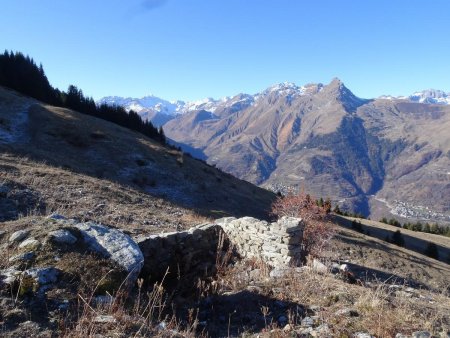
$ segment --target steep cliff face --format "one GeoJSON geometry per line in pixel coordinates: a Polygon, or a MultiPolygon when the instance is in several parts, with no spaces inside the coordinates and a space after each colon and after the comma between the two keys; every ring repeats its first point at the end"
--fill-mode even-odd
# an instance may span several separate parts
{"type": "Polygon", "coordinates": [[[446,105],[432,105],[396,99],[363,100],[357,97],[337,78],[329,84],[324,86],[320,84],[298,87],[292,84],[284,84],[272,87],[250,99],[244,95],[233,97],[234,102],[246,101],[235,109],[229,109],[230,103],[226,101],[217,107],[214,112],[198,111],[187,113],[165,124],[164,128],[167,136],[176,141],[200,150],[209,162],[238,177],[275,190],[285,190],[289,187],[302,188],[318,196],[329,197],[349,208],[367,214],[378,212],[390,211],[406,217],[405,211],[418,217],[449,220],[450,178],[450,132],[450,107],[446,105]],[[428,208],[436,213],[431,218],[428,208]],[[379,201],[377,207],[372,201],[379,201]],[[401,210],[403,205],[409,211],[401,210]]]}

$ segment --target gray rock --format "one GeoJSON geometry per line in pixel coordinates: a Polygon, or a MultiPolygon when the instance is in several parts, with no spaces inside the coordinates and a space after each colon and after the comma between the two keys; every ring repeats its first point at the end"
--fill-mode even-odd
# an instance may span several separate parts
{"type": "Polygon", "coordinates": [[[354,337],[357,338],[375,338],[375,337],[367,333],[358,332],[354,334],[354,337]]]}
{"type": "Polygon", "coordinates": [[[22,271],[15,269],[17,268],[11,267],[10,268],[3,270],[0,271],[0,278],[4,284],[12,285],[15,281],[19,279],[22,273],[22,271]]]}
{"type": "Polygon", "coordinates": [[[52,214],[48,216],[49,219],[58,220],[66,220],[66,217],[63,216],[59,214],[55,213],[52,214]]]}
{"type": "Polygon", "coordinates": [[[351,271],[350,270],[348,264],[343,264],[339,266],[339,270],[343,272],[351,271]]]}
{"type": "Polygon", "coordinates": [[[335,312],[335,315],[339,316],[350,317],[357,317],[359,316],[359,312],[358,314],[357,310],[350,308],[344,308],[335,312]]]}
{"type": "Polygon", "coordinates": [[[115,300],[115,299],[113,296],[109,295],[101,295],[94,297],[93,300],[96,305],[108,305],[112,304],[115,300]]]}
{"type": "Polygon", "coordinates": [[[327,324],[323,324],[319,326],[312,331],[310,333],[311,336],[316,337],[332,337],[331,332],[328,325],[327,324]]]}
{"type": "Polygon", "coordinates": [[[328,272],[328,267],[324,264],[318,260],[314,258],[311,264],[311,268],[315,271],[322,273],[324,273],[328,272]]]}
{"type": "Polygon", "coordinates": [[[95,317],[94,320],[95,323],[115,323],[116,321],[116,320],[113,316],[109,315],[99,315],[95,317]]]}
{"type": "Polygon", "coordinates": [[[395,337],[396,338],[411,338],[409,336],[399,333],[397,333],[395,337]]]}
{"type": "Polygon", "coordinates": [[[429,338],[431,337],[431,333],[427,331],[417,331],[412,333],[412,338],[429,338]]]}
{"type": "Polygon", "coordinates": [[[9,241],[12,242],[19,242],[25,239],[29,234],[30,233],[29,230],[20,230],[15,232],[9,237],[9,241]]]}
{"type": "Polygon", "coordinates": [[[58,229],[58,230],[50,232],[49,235],[54,242],[61,244],[70,244],[68,245],[74,244],[77,240],[77,239],[69,230],[63,229],[58,229]]]}
{"type": "Polygon", "coordinates": [[[312,327],[314,325],[314,321],[313,318],[309,317],[306,317],[301,320],[301,326],[306,327],[312,327]]]}
{"type": "Polygon", "coordinates": [[[9,262],[14,263],[14,262],[23,261],[28,261],[34,258],[35,255],[34,252],[28,252],[20,254],[11,257],[9,258],[9,262]]]}
{"type": "Polygon", "coordinates": [[[304,224],[301,218],[297,218],[285,216],[284,216],[280,219],[279,219],[277,223],[282,227],[289,233],[298,231],[302,231],[304,227],[304,224]]]}
{"type": "Polygon", "coordinates": [[[40,285],[44,285],[51,284],[57,282],[58,278],[59,272],[60,271],[55,268],[51,267],[46,267],[48,268],[32,268],[24,271],[24,275],[28,275],[31,277],[40,285]]]}
{"type": "Polygon", "coordinates": [[[40,242],[34,238],[29,238],[20,243],[18,247],[20,248],[24,248],[35,249],[39,247],[40,246],[40,242]]]}
{"type": "Polygon", "coordinates": [[[91,222],[74,224],[74,226],[80,230],[84,240],[90,249],[103,255],[111,259],[125,269],[128,273],[128,281],[132,286],[135,283],[144,263],[144,257],[138,245],[127,235],[116,229],[110,228],[103,225],[91,222]]]}

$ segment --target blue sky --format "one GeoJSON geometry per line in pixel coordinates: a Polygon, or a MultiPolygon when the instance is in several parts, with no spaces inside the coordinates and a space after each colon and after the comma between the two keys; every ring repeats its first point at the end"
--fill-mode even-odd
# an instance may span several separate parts
{"type": "Polygon", "coordinates": [[[0,48],[21,51],[43,64],[50,82],[62,90],[73,84],[83,89],[84,93],[97,99],[107,95],[140,97],[150,93],[168,99],[196,100],[205,97],[221,97],[244,92],[253,94],[275,83],[287,81],[303,84],[313,82],[327,83],[334,77],[339,77],[356,95],[369,98],[385,94],[404,95],[420,89],[435,88],[450,91],[450,1],[384,0],[203,0],[57,0],[16,0],[3,2],[1,8],[0,48]]]}

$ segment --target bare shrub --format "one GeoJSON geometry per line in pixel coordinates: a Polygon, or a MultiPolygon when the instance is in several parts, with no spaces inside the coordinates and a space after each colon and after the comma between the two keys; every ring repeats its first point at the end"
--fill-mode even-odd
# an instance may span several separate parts
{"type": "Polygon", "coordinates": [[[328,205],[318,204],[312,196],[303,192],[295,194],[291,192],[284,196],[279,196],[272,205],[272,215],[279,217],[286,216],[302,218],[305,223],[305,227],[302,242],[302,257],[305,261],[308,255],[318,257],[323,255],[335,233],[335,230],[330,221],[329,213],[330,209],[328,205]]]}

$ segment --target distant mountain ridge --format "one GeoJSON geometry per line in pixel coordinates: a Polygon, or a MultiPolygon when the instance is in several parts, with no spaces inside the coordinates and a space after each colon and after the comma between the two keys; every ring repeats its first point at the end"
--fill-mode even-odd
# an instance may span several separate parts
{"type": "Polygon", "coordinates": [[[398,99],[407,100],[413,102],[432,104],[441,104],[450,105],[450,93],[447,93],[441,90],[427,89],[428,90],[419,91],[412,94],[408,96],[401,96],[393,97],[395,96],[385,95],[378,98],[382,99],[398,99]]]}
{"type": "Polygon", "coordinates": [[[363,213],[374,218],[387,215],[391,213],[400,217],[450,222],[450,133],[450,105],[420,103],[416,96],[412,99],[397,98],[363,99],[355,95],[338,79],[334,79],[328,85],[312,84],[299,87],[291,83],[275,85],[256,95],[239,94],[216,106],[214,112],[195,110],[179,115],[164,125],[165,134],[188,152],[194,151],[212,164],[238,177],[276,191],[286,191],[290,188],[303,189],[318,196],[328,197],[345,208],[363,213]]]}
{"type": "MultiPolygon", "coordinates": [[[[260,98],[274,92],[280,95],[289,95],[292,97],[304,95],[310,95],[316,93],[322,89],[324,85],[320,83],[316,84],[308,84],[300,86],[290,82],[285,82],[273,85],[261,92],[253,95],[243,93],[232,97],[224,97],[220,99],[206,98],[201,100],[186,102],[181,100],[171,101],[163,99],[151,94],[141,98],[137,98],[116,96],[109,96],[101,98],[96,102],[99,104],[115,105],[123,107],[127,110],[133,110],[139,114],[143,119],[147,119],[157,126],[163,125],[178,115],[198,110],[203,110],[214,113],[217,108],[225,103],[237,109],[239,104],[246,105],[252,104],[260,98]]],[[[415,102],[433,104],[450,104],[450,94],[440,90],[429,89],[416,92],[408,96],[399,96],[383,95],[377,99],[386,99],[405,100],[415,102]]]]}

